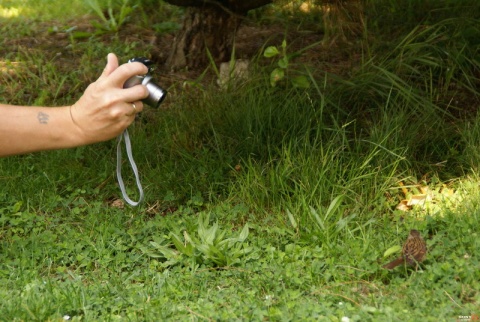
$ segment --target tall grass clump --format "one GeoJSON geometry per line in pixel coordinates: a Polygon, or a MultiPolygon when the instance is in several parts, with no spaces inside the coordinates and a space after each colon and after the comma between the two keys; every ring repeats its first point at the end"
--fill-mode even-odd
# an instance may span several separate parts
{"type": "MultiPolygon", "coordinates": [[[[446,161],[450,157],[449,153],[462,148],[458,143],[458,133],[454,124],[457,120],[474,115],[478,104],[479,94],[478,88],[479,82],[478,72],[480,68],[479,51],[479,42],[472,35],[480,36],[477,20],[455,19],[444,20],[433,25],[415,27],[408,33],[394,42],[390,50],[370,47],[366,50],[362,64],[345,76],[332,75],[333,80],[328,88],[331,94],[332,103],[338,104],[339,108],[360,120],[367,130],[372,123],[383,122],[383,110],[393,116],[402,113],[410,119],[402,129],[406,129],[404,138],[409,150],[406,157],[413,162],[416,171],[425,172],[431,171],[427,165],[446,161]]],[[[462,165],[451,170],[451,174],[460,174],[462,165]]]]}
{"type": "MultiPolygon", "coordinates": [[[[461,46],[464,41],[463,26],[451,19],[428,27],[416,28],[396,41],[391,50],[386,52],[372,46],[367,49],[360,65],[343,75],[335,75],[311,68],[307,70],[312,86],[308,89],[293,88],[286,84],[271,89],[266,73],[260,72],[241,88],[224,91],[205,88],[191,97],[187,95],[180,109],[162,112],[155,127],[140,126],[139,142],[162,142],[155,146],[140,147],[140,157],[148,161],[147,184],[156,198],[173,194],[180,200],[201,191],[204,198],[211,201],[219,197],[247,204],[255,215],[278,214],[278,219],[297,228],[317,227],[313,231],[320,231],[326,222],[320,215],[328,213],[332,223],[345,217],[367,222],[375,215],[391,211],[399,200],[390,197],[403,179],[439,175],[446,180],[468,172],[470,162],[459,158],[467,145],[454,121],[464,112],[465,95],[475,100],[478,65],[473,45],[461,46]]],[[[464,21],[473,33],[479,31],[472,21],[464,21]]]]}
{"type": "MultiPolygon", "coordinates": [[[[404,145],[386,144],[390,140],[394,143],[402,138],[390,128],[375,127],[377,131],[385,131],[380,134],[372,130],[368,140],[362,136],[361,124],[355,118],[343,116],[338,106],[327,102],[323,97],[324,86],[317,92],[290,88],[268,89],[269,84],[261,80],[254,80],[239,91],[227,92],[207,92],[202,100],[191,104],[178,114],[175,125],[175,137],[168,133],[154,134],[162,137],[164,161],[154,162],[162,167],[166,167],[170,160],[176,160],[177,170],[172,176],[177,183],[182,182],[189,187],[198,183],[198,171],[209,182],[211,195],[222,195],[237,203],[244,203],[257,215],[270,217],[274,213],[279,214],[279,219],[289,225],[307,227],[312,221],[319,222],[314,213],[329,209],[337,220],[345,215],[362,216],[383,203],[385,191],[395,184],[396,178],[404,172],[410,162],[404,158],[406,149],[404,145]],[[197,181],[189,184],[186,175],[189,171],[197,172],[197,181]],[[193,168],[186,172],[182,164],[193,168]],[[330,207],[335,199],[335,207],[330,207]]],[[[397,116],[390,119],[394,128],[401,128],[407,120],[406,116],[397,116]]],[[[157,169],[159,175],[168,171],[157,169]]],[[[159,128],[168,129],[166,125],[159,128]]]]}
{"type": "Polygon", "coordinates": [[[469,94],[478,97],[478,70],[480,69],[479,54],[480,43],[478,39],[480,32],[477,21],[456,18],[442,21],[434,25],[415,27],[404,36],[395,41],[389,49],[374,47],[367,47],[362,64],[333,87],[343,99],[357,98],[352,108],[358,110],[365,110],[365,103],[386,101],[391,95],[398,96],[403,101],[415,112],[421,115],[432,110],[432,108],[442,107],[444,113],[449,113],[449,109],[458,108],[459,98],[463,94],[469,94]]]}
{"type": "Polygon", "coordinates": [[[365,46],[363,61],[346,74],[336,75],[309,68],[312,86],[308,89],[291,88],[287,85],[271,89],[265,75],[253,79],[240,89],[223,92],[206,89],[200,100],[190,101],[185,111],[181,112],[174,126],[177,133],[169,145],[170,159],[197,164],[199,168],[191,170],[204,179],[211,196],[223,196],[247,204],[255,214],[278,214],[278,219],[297,228],[315,227],[320,231],[325,225],[325,213],[333,223],[343,218],[360,218],[360,222],[367,222],[374,215],[391,211],[399,200],[388,197],[398,186],[398,182],[407,178],[421,178],[440,175],[444,179],[451,179],[468,171],[471,164],[459,157],[467,146],[455,122],[468,111],[464,105],[476,101],[479,69],[478,48],[474,35],[480,35],[480,31],[474,20],[444,19],[432,25],[416,27],[390,43],[388,52],[376,46],[365,46]]]}

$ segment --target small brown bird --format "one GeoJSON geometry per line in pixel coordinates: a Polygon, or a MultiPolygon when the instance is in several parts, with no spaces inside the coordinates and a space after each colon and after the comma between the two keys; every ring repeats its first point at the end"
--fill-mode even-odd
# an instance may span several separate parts
{"type": "Polygon", "coordinates": [[[417,263],[421,262],[425,259],[427,252],[426,244],[421,236],[419,231],[415,230],[411,230],[407,239],[402,249],[402,256],[383,266],[383,268],[392,269],[402,264],[405,264],[411,266],[416,266],[417,263]]]}

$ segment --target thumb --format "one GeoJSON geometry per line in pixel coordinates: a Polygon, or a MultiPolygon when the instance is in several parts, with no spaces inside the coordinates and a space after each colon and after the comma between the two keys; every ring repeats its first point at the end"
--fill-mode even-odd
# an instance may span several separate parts
{"type": "Polygon", "coordinates": [[[107,64],[101,75],[99,79],[101,79],[109,76],[114,70],[118,68],[119,65],[117,56],[115,54],[111,53],[109,53],[107,57],[107,64]]]}

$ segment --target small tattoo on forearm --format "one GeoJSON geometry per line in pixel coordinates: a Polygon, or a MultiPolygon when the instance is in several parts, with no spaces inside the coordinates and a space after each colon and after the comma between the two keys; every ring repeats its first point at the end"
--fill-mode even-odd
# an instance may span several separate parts
{"type": "Polygon", "coordinates": [[[37,116],[37,118],[40,124],[48,124],[49,119],[49,115],[43,112],[39,112],[37,116]]]}

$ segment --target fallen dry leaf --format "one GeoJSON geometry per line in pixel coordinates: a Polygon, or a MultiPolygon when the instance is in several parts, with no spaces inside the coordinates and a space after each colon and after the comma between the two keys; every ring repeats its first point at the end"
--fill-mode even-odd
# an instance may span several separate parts
{"type": "Polygon", "coordinates": [[[115,199],[115,200],[111,202],[110,206],[114,208],[123,209],[125,206],[125,204],[123,200],[121,199],[115,199]]]}
{"type": "Polygon", "coordinates": [[[424,206],[426,202],[427,201],[431,200],[431,196],[430,198],[428,194],[419,194],[415,195],[412,195],[409,199],[407,205],[410,206],[424,206]]]}
{"type": "Polygon", "coordinates": [[[408,205],[408,200],[402,200],[396,207],[397,210],[404,211],[408,211],[412,208],[409,206],[408,205]]]}

